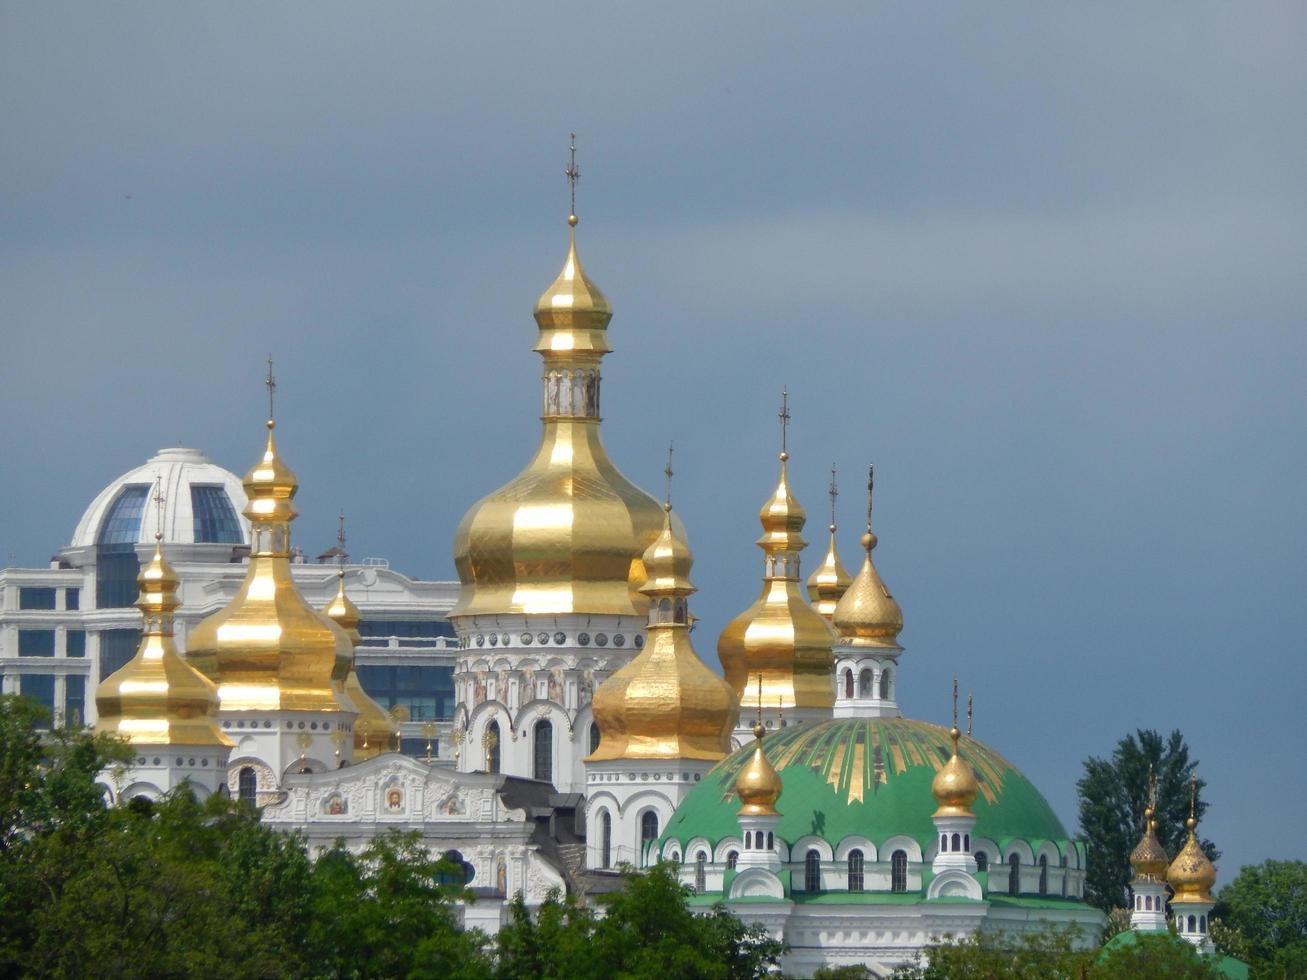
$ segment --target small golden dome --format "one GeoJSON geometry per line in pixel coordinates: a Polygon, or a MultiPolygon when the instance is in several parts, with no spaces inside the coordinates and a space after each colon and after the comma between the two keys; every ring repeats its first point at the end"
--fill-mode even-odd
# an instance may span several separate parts
{"type": "Polygon", "coordinates": [[[1197,821],[1191,816],[1186,822],[1188,833],[1187,840],[1167,871],[1167,881],[1173,890],[1172,903],[1213,903],[1215,899],[1210,892],[1216,881],[1216,870],[1206,855],[1196,836],[1197,821]]]}
{"type": "Polygon", "coordinates": [[[939,807],[933,816],[972,816],[971,808],[980,790],[979,784],[972,766],[960,758],[958,745],[961,734],[956,726],[949,731],[954,747],[949,761],[936,774],[932,782],[932,794],[939,807]]]}
{"type": "Polygon", "coordinates": [[[652,600],[645,647],[628,663],[605,680],[594,693],[593,713],[601,734],[600,744],[587,761],[604,761],[614,759],[692,759],[716,761],[730,753],[729,738],[739,712],[732,689],[700,660],[691,644],[686,598],[696,590],[687,577],[693,560],[688,546],[673,532],[669,506],[661,535],[645,553],[644,561],[649,577],[641,590],[652,600]]]}
{"type": "Polygon", "coordinates": [[[830,622],[836,606],[853,581],[852,577],[842,563],[837,552],[836,537],[836,525],[832,523],[829,527],[830,537],[827,551],[822,561],[807,580],[807,591],[814,609],[830,622]]]}
{"type": "Polygon", "coordinates": [[[555,280],[542,294],[535,305],[534,316],[540,329],[540,336],[535,350],[542,353],[550,352],[601,355],[610,351],[606,335],[606,328],[612,317],[612,306],[597,285],[586,275],[577,252],[574,226],[569,231],[569,249],[563,268],[555,280]]]}
{"type": "Polygon", "coordinates": [[[752,730],[756,740],[754,752],[750,760],[739,773],[734,787],[741,802],[739,814],[746,816],[759,816],[778,815],[776,804],[783,790],[781,778],[766,756],[763,743],[765,730],[760,722],[752,730]]]}
{"type": "Polygon", "coordinates": [[[768,554],[802,551],[807,543],[800,533],[806,522],[806,512],[791,493],[788,481],[788,453],[783,451],[780,455],[780,476],[776,489],[760,510],[759,517],[764,533],[757,543],[768,554]]]}
{"type": "Polygon", "coordinates": [[[874,565],[872,554],[877,542],[876,536],[869,531],[860,539],[865,552],[862,568],[837,604],[832,616],[832,623],[842,643],[858,646],[899,648],[897,637],[903,626],[902,610],[881,579],[874,565]]]}
{"type": "MultiPolygon", "coordinates": [[[[359,762],[385,751],[389,739],[399,731],[390,714],[365,692],[352,661],[351,668],[342,686],[345,697],[359,713],[353,725],[354,761],[359,762]]],[[[353,649],[362,641],[357,627],[361,619],[358,608],[345,594],[344,571],[338,571],[338,591],[322,612],[346,633],[353,649]]]]}
{"type": "Polygon", "coordinates": [[[1156,836],[1156,822],[1151,804],[1144,811],[1144,832],[1140,840],[1130,855],[1129,859],[1137,878],[1160,882],[1164,882],[1168,871],[1169,859],[1163,847],[1156,836]]]}
{"type": "Polygon", "coordinates": [[[141,591],[136,605],[145,616],[141,642],[134,657],[98,685],[95,695],[97,710],[96,732],[118,735],[136,745],[232,746],[231,741],[219,730],[216,719],[218,697],[215,685],[181,658],[173,640],[173,614],[180,604],[176,594],[178,579],[174,570],[163,556],[157,534],[154,556],[141,571],[137,580],[141,591]]]}

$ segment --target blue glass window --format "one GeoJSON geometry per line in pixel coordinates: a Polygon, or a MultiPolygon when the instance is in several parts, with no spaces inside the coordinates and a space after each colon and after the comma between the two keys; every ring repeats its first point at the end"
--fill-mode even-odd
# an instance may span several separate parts
{"type": "Polygon", "coordinates": [[[122,488],[109,509],[102,523],[97,540],[97,544],[133,544],[138,540],[142,516],[150,488],[149,484],[130,484],[122,488]]]}
{"type": "Polygon", "coordinates": [[[65,677],[65,692],[64,721],[66,725],[75,726],[82,726],[85,722],[85,697],[86,679],[84,675],[70,674],[65,677]]]}
{"type": "Polygon", "coordinates": [[[68,610],[76,610],[80,609],[80,588],[76,587],[70,587],[65,589],[65,608],[68,610]]]}
{"type": "Polygon", "coordinates": [[[66,631],[66,656],[69,657],[81,658],[85,656],[85,631],[80,629],[70,629],[66,631]]]}
{"type": "Polygon", "coordinates": [[[113,545],[101,545],[97,547],[96,592],[97,608],[124,608],[133,606],[139,594],[137,579],[141,567],[133,544],[117,544],[113,545]]]}
{"type": "Polygon", "coordinates": [[[55,674],[22,674],[20,678],[20,693],[25,696],[43,705],[53,716],[54,702],[55,674]]]}
{"type": "Polygon", "coordinates": [[[140,643],[141,631],[137,629],[102,630],[99,635],[100,643],[100,659],[99,664],[100,680],[104,679],[125,665],[135,653],[140,643]]]}
{"type": "Polygon", "coordinates": [[[18,634],[18,651],[20,657],[54,657],[54,630],[41,630],[19,629],[18,634]]]}
{"type": "Polygon", "coordinates": [[[360,664],[356,667],[360,682],[366,692],[387,710],[401,704],[408,709],[410,721],[446,720],[452,717],[454,707],[453,666],[425,666],[360,664]]]}
{"type": "Polygon", "coordinates": [[[194,542],[199,543],[221,543],[240,544],[242,539],[241,531],[234,508],[225,490],[221,486],[191,485],[194,542]]]}
{"type": "Polygon", "coordinates": [[[23,610],[55,610],[56,589],[43,587],[20,587],[19,592],[19,608],[23,610]]]}

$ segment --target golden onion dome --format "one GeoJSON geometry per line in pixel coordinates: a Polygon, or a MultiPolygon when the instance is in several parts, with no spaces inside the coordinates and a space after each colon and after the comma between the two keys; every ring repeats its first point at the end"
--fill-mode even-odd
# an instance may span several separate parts
{"type": "Polygon", "coordinates": [[[176,592],[179,578],[163,556],[158,534],[153,559],[142,568],[137,580],[141,590],[136,605],[144,615],[142,638],[135,656],[98,685],[95,695],[97,710],[96,732],[121,736],[134,745],[232,746],[232,742],[219,730],[216,719],[218,697],[215,685],[181,658],[174,643],[174,612],[180,605],[176,592]]]}
{"type": "Polygon", "coordinates": [[[246,575],[235,597],[223,609],[200,622],[189,635],[187,659],[217,684],[221,711],[264,710],[353,711],[354,707],[339,690],[350,670],[352,647],[346,632],[307,603],[292,580],[289,523],[297,515],[292,502],[299,486],[293,473],[278,456],[270,422],[265,453],[243,479],[248,501],[244,514],[252,523],[250,559],[246,575]]]}
{"type": "MultiPolygon", "coordinates": [[[[354,762],[362,761],[384,751],[391,737],[399,731],[390,714],[363,689],[351,659],[351,668],[342,686],[345,696],[358,712],[353,728],[354,762]]],[[[338,586],[337,593],[322,612],[346,633],[353,649],[360,645],[361,639],[358,628],[361,618],[358,608],[346,595],[344,584],[344,569],[338,571],[338,586]]]]}
{"type": "Polygon", "coordinates": [[[932,794],[938,806],[934,817],[973,815],[971,807],[980,791],[980,787],[973,768],[970,764],[961,759],[959,752],[960,731],[955,725],[949,732],[954,747],[949,761],[934,775],[931,787],[932,794]]]}
{"type": "Polygon", "coordinates": [[[861,544],[865,552],[864,562],[857,576],[837,604],[831,621],[842,643],[855,646],[880,647],[899,649],[897,638],[903,626],[902,610],[883,582],[874,565],[872,553],[877,543],[877,537],[869,530],[861,537],[861,544]]]}
{"type": "Polygon", "coordinates": [[[1144,812],[1144,831],[1139,842],[1130,854],[1129,860],[1137,878],[1161,882],[1165,881],[1169,863],[1168,857],[1156,834],[1156,823],[1153,806],[1149,805],[1144,812]]]}
{"type": "Polygon", "coordinates": [[[805,545],[801,532],[806,516],[790,491],[787,471],[788,453],[780,453],[780,476],[777,487],[759,514],[764,533],[757,543],[766,556],[762,592],[756,601],[727,625],[718,639],[718,653],[725,677],[739,698],[761,683],[763,703],[783,708],[830,708],[833,704],[831,645],[835,637],[828,622],[808,603],[799,586],[799,553],[805,545]]]}
{"type": "Polygon", "coordinates": [[[573,230],[563,271],[536,304],[535,316],[540,332],[536,350],[544,357],[543,432],[536,454],[519,476],[469,508],[454,534],[454,558],[462,589],[450,617],[510,614],[549,614],[636,615],[644,613],[648,602],[638,591],[645,578],[642,555],[661,533],[664,515],[657,501],[623,476],[607,455],[600,438],[600,360],[609,350],[606,331],[612,308],[581,267],[573,230]]]}
{"type": "Polygon", "coordinates": [[[1187,840],[1168,869],[1166,879],[1173,890],[1172,903],[1214,903],[1211,890],[1217,880],[1214,866],[1205,853],[1196,836],[1197,821],[1192,815],[1186,822],[1188,833],[1187,840]]]}
{"type": "Polygon", "coordinates": [[[782,792],[781,778],[766,756],[763,743],[765,730],[760,721],[752,730],[756,740],[753,754],[749,761],[741,770],[736,780],[735,789],[741,803],[739,814],[746,816],[759,816],[778,815],[776,804],[782,792]]]}
{"type": "Polygon", "coordinates": [[[837,604],[848,589],[853,580],[839,558],[836,542],[836,525],[833,521],[829,526],[829,542],[827,551],[822,561],[807,580],[807,591],[814,609],[830,622],[837,604]]]}
{"type": "Polygon", "coordinates": [[[732,689],[699,659],[691,643],[686,598],[696,590],[687,577],[693,561],[688,545],[673,531],[669,505],[661,534],[642,556],[648,577],[641,590],[651,601],[646,643],[638,655],[604,681],[594,693],[593,713],[601,734],[600,744],[586,761],[605,761],[615,759],[689,759],[718,761],[730,753],[730,737],[739,710],[732,689]]]}

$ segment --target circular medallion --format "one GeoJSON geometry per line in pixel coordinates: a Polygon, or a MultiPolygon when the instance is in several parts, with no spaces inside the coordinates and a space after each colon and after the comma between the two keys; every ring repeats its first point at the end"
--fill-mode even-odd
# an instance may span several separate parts
{"type": "Polygon", "coordinates": [[[549,641],[549,633],[542,631],[537,634],[536,640],[541,644],[547,644],[549,641]]]}
{"type": "Polygon", "coordinates": [[[644,638],[642,635],[638,635],[634,638],[633,642],[636,649],[641,649],[644,644],[644,638]]]}
{"type": "Polygon", "coordinates": [[[586,632],[582,632],[578,634],[577,640],[580,646],[588,646],[591,640],[590,635],[586,632]]]}
{"type": "MultiPolygon", "coordinates": [[[[476,645],[479,647],[483,646],[485,642],[485,638],[484,634],[478,634],[476,637],[476,645]]],[[[492,636],[491,640],[493,645],[494,639],[492,636]]]]}
{"type": "Polygon", "coordinates": [[[520,642],[525,645],[529,645],[532,643],[533,639],[532,635],[528,632],[523,632],[519,638],[520,642]]]}
{"type": "Polygon", "coordinates": [[[625,644],[625,636],[622,634],[618,634],[613,637],[613,642],[616,647],[623,647],[625,644]]]}
{"type": "Polygon", "coordinates": [[[597,646],[604,647],[608,645],[608,636],[604,633],[597,633],[595,636],[595,642],[597,646]]]}
{"type": "Polygon", "coordinates": [[[554,634],[553,639],[556,645],[560,645],[564,644],[566,640],[566,636],[564,632],[560,631],[554,634]]]}
{"type": "Polygon", "coordinates": [[[502,645],[506,646],[510,645],[510,639],[509,634],[505,633],[501,635],[501,641],[502,645]]]}
{"type": "Polygon", "coordinates": [[[491,646],[495,646],[499,643],[499,638],[498,634],[491,634],[489,637],[489,642],[491,646]]]}

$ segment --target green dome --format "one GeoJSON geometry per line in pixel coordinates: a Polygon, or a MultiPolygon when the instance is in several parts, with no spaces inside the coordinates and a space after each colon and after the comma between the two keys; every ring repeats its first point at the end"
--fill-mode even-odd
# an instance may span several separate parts
{"type": "MultiPolygon", "coordinates": [[[[915,839],[925,853],[937,837],[931,816],[937,807],[930,789],[935,774],[949,759],[952,745],[947,728],[900,718],[850,718],[785,728],[768,734],[763,742],[768,758],[782,777],[783,791],[776,805],[782,816],[776,834],[791,846],[804,836],[815,835],[835,845],[850,834],[864,836],[879,848],[892,837],[905,834],[915,839]]],[[[1023,839],[1036,851],[1043,840],[1055,843],[1060,853],[1066,853],[1067,832],[1047,802],[1034,786],[1003,757],[975,739],[963,737],[959,755],[975,769],[982,790],[973,807],[977,820],[972,838],[987,838],[1004,848],[1010,839],[1023,839]]],[[[659,842],[659,851],[668,840],[678,841],[683,848],[695,838],[705,838],[714,848],[721,839],[740,835],[734,780],[754,749],[751,744],[734,752],[710,771],[677,808],[659,842]]]]}

